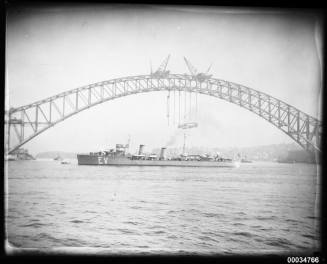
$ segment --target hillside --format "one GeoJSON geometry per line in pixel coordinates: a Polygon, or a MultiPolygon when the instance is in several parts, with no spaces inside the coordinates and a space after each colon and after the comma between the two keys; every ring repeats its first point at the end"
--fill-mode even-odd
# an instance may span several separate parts
{"type": "MultiPolygon", "coordinates": [[[[275,144],[271,145],[267,145],[251,147],[237,148],[218,148],[196,147],[186,148],[186,152],[189,154],[220,153],[223,156],[232,158],[239,153],[241,156],[251,160],[274,161],[287,156],[289,151],[297,150],[301,150],[301,148],[295,144],[275,144]]],[[[182,148],[168,148],[166,153],[169,155],[177,155],[182,152],[182,148]]],[[[153,153],[159,153],[161,149],[153,149],[153,153]]]]}
{"type": "Polygon", "coordinates": [[[75,159],[76,157],[76,153],[67,152],[59,151],[49,151],[47,152],[42,152],[37,154],[36,157],[38,159],[53,159],[59,156],[64,159],[75,159]]]}
{"type": "MultiPolygon", "coordinates": [[[[219,148],[197,147],[186,148],[186,152],[189,154],[219,153],[224,156],[232,158],[239,153],[241,156],[251,160],[272,161],[276,161],[288,157],[289,152],[302,150],[298,145],[294,144],[274,144],[272,145],[267,145],[251,147],[237,148],[219,148]]],[[[76,153],[59,151],[50,151],[46,152],[38,153],[36,156],[37,159],[53,159],[58,156],[64,159],[76,159],[76,153]]],[[[173,156],[181,154],[182,150],[181,148],[167,148],[166,152],[167,156],[173,156]]],[[[156,153],[159,155],[161,149],[157,148],[152,150],[152,153],[156,153]]]]}

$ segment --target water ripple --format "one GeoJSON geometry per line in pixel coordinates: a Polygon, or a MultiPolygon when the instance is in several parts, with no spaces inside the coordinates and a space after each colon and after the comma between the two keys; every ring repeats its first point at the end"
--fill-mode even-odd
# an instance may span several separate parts
{"type": "Polygon", "coordinates": [[[68,167],[51,161],[39,162],[9,163],[8,209],[6,213],[8,239],[13,246],[30,248],[74,247],[102,254],[136,253],[141,254],[231,254],[252,252],[256,253],[267,252],[278,254],[292,250],[298,251],[315,249],[318,235],[315,224],[321,219],[309,214],[315,210],[316,189],[314,177],[316,167],[303,164],[253,164],[247,167],[241,167],[236,170],[220,170],[209,168],[155,168],[80,166],[75,165],[68,167]],[[303,171],[299,176],[299,167],[303,171]]]}

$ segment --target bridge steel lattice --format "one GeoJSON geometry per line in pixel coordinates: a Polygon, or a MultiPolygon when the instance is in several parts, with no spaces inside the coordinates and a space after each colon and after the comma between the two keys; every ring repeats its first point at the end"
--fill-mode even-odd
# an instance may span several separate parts
{"type": "Polygon", "coordinates": [[[80,112],[98,104],[124,96],[140,93],[156,91],[181,91],[194,92],[219,98],[240,106],[256,114],[269,122],[288,135],[308,152],[316,153],[320,152],[321,131],[322,125],[320,121],[313,117],[286,103],[269,95],[242,85],[220,79],[210,78],[200,82],[190,75],[182,74],[170,74],[163,78],[158,78],[151,75],[143,75],[120,78],[100,82],[67,91],[34,103],[16,108],[11,108],[7,114],[8,138],[7,149],[9,154],[49,128],[80,112]],[[16,137],[11,142],[12,134],[16,137]]]}

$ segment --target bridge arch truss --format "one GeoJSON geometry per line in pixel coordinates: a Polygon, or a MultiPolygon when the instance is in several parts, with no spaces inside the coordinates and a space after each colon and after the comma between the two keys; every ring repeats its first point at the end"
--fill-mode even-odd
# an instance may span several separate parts
{"type": "Polygon", "coordinates": [[[164,78],[155,78],[150,75],[143,75],[120,78],[99,82],[64,92],[37,102],[16,108],[11,108],[7,114],[5,122],[8,128],[7,139],[7,149],[9,154],[49,128],[80,112],[98,104],[121,97],[134,94],[156,91],[181,91],[192,92],[212,96],[233,103],[254,113],[269,122],[288,135],[302,147],[309,152],[315,153],[320,152],[321,131],[322,125],[319,120],[280,100],[267,94],[245,86],[224,80],[213,78],[200,82],[189,75],[181,74],[170,74],[164,78]]]}

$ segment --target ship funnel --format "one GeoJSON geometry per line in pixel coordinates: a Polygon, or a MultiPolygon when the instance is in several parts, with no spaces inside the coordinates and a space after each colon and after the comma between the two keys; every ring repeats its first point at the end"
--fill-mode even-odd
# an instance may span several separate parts
{"type": "Polygon", "coordinates": [[[138,155],[142,155],[143,153],[144,145],[141,144],[139,147],[139,151],[138,155]]]}
{"type": "Polygon", "coordinates": [[[159,160],[164,160],[165,158],[165,154],[166,148],[164,147],[162,148],[161,149],[159,160]]]}

